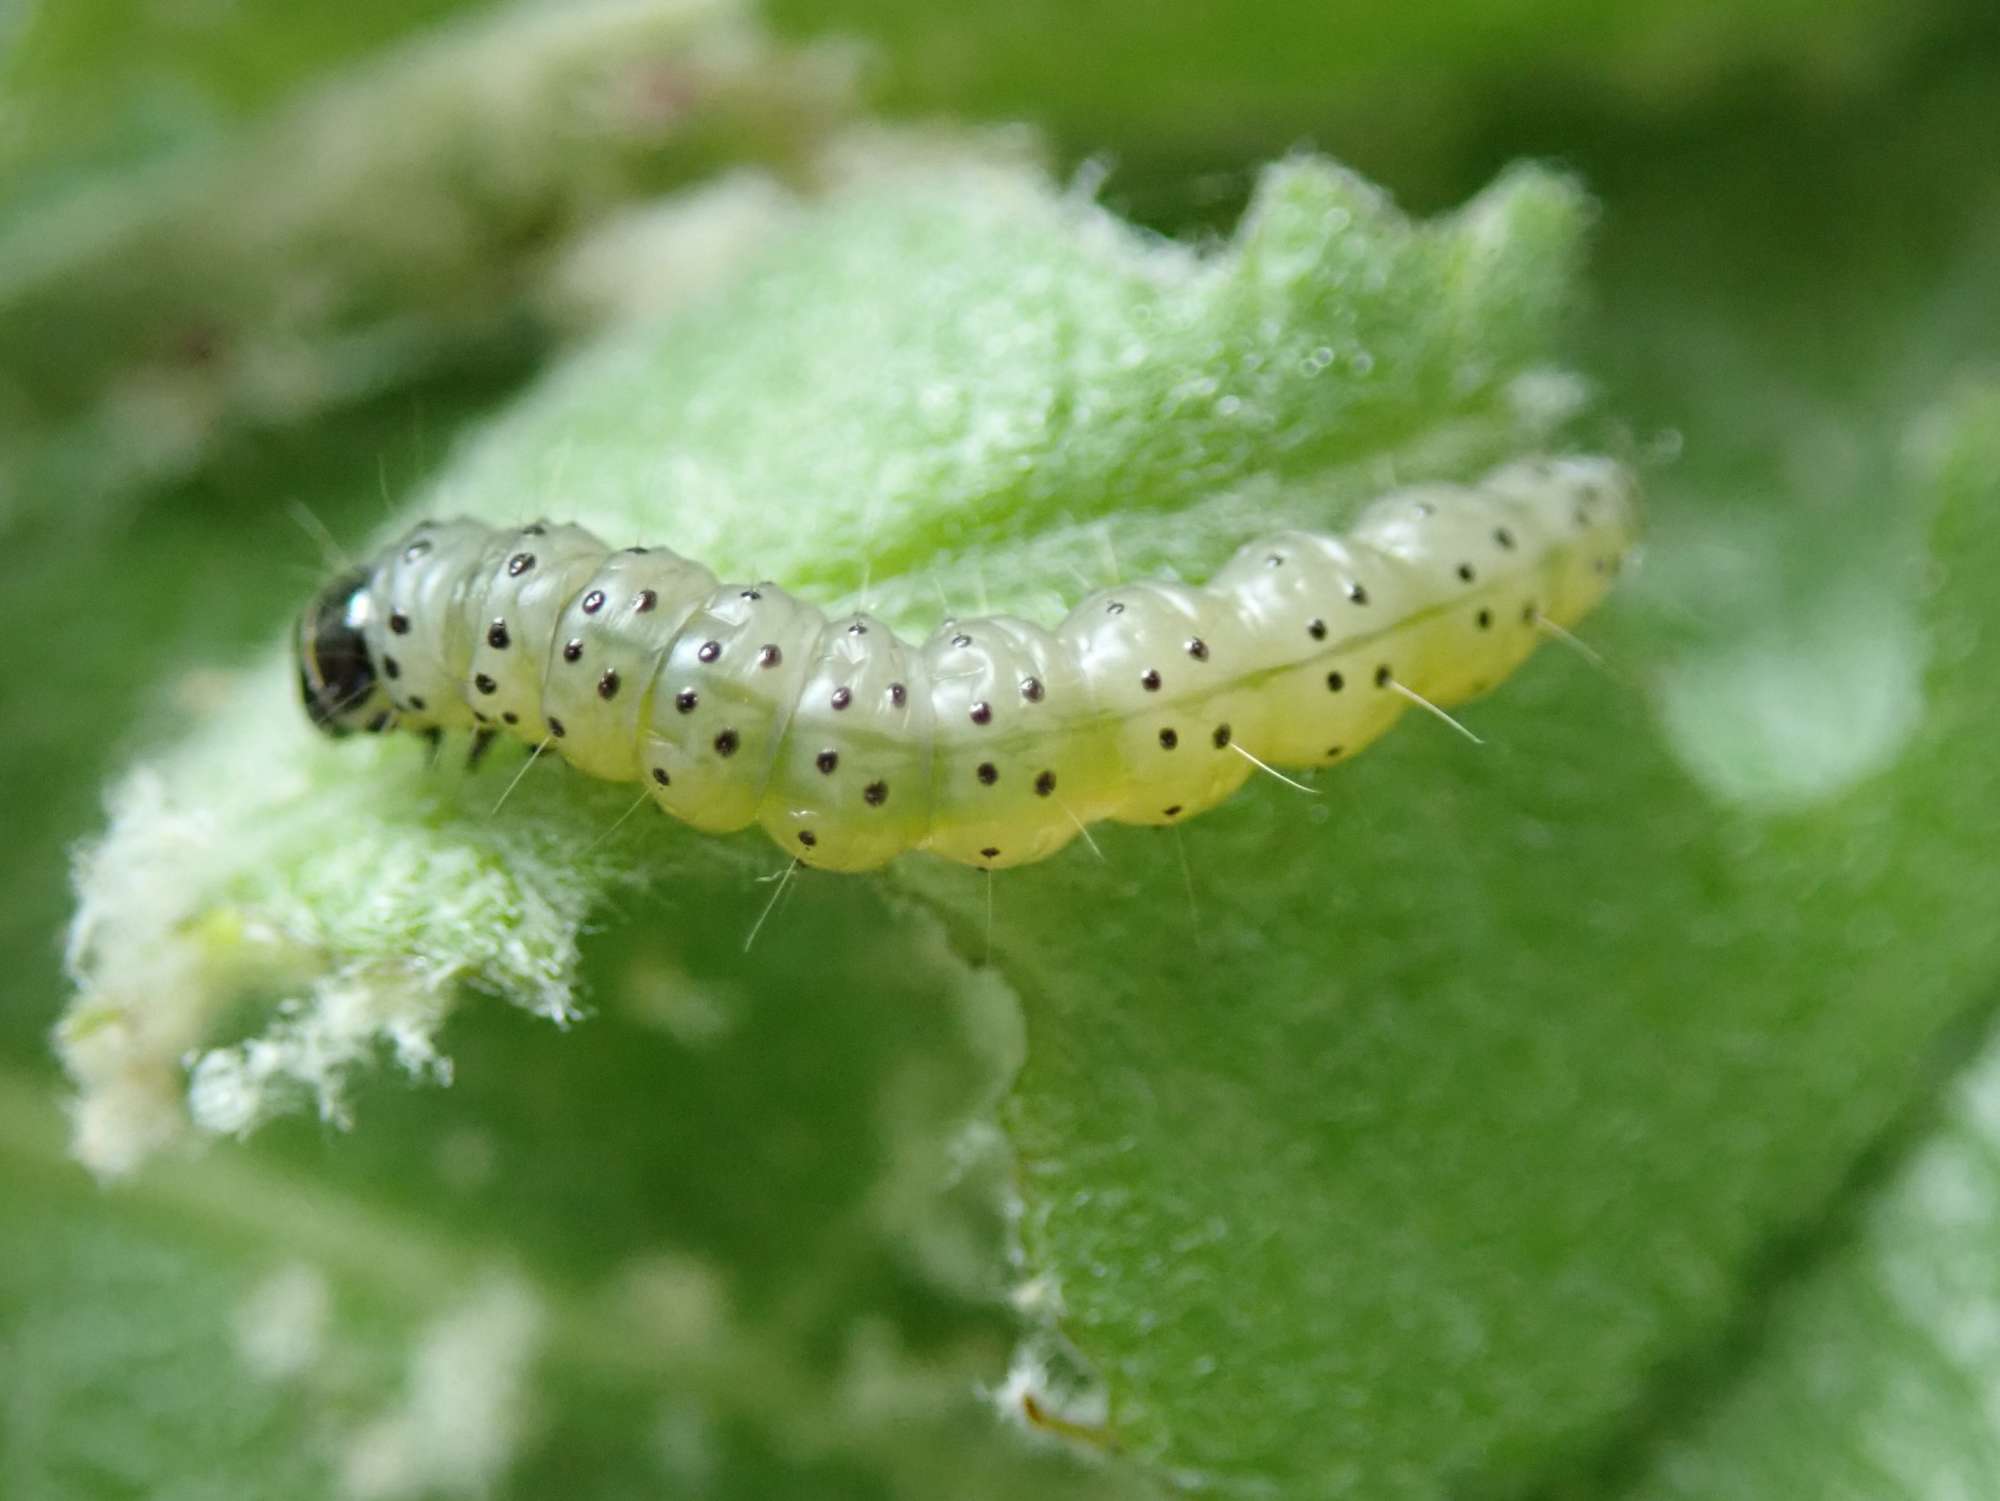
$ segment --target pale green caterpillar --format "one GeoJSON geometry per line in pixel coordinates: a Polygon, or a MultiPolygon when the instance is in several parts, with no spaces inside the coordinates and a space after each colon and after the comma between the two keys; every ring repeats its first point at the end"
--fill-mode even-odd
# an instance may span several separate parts
{"type": "Polygon", "coordinates": [[[1049,857],[1095,820],[1173,824],[1223,802],[1256,767],[1319,767],[1347,758],[1377,737],[1412,703],[1444,707],[1484,692],[1519,666],[1546,631],[1563,631],[1600,602],[1637,533],[1637,489],[1629,470],[1602,458],[1516,461],[1473,485],[1412,487],[1375,502],[1346,537],[1284,531],[1247,544],[1206,586],[1136,583],[1092,593],[1051,630],[1005,615],[949,622],[919,647],[863,613],[833,619],[770,584],[721,584],[706,568],[659,547],[612,551],[579,526],[538,524],[503,531],[469,519],[424,523],[322,592],[303,613],[296,638],[305,704],[314,724],[333,734],[401,728],[511,733],[602,779],[645,782],[661,808],[700,829],[722,833],[760,823],[782,847],[810,866],[853,872],[917,848],[988,869],[1049,857]]]}

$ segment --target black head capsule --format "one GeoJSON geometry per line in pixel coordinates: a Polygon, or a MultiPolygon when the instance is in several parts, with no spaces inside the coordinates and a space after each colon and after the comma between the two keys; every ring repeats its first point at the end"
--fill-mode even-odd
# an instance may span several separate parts
{"type": "Polygon", "coordinates": [[[310,721],[323,732],[337,737],[364,728],[390,708],[366,645],[365,631],[376,609],[365,570],[354,570],[332,581],[301,613],[294,640],[302,700],[310,721]]]}

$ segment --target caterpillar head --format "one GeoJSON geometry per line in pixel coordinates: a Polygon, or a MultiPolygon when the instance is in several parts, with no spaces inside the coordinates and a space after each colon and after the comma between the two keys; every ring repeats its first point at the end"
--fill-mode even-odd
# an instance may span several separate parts
{"type": "Polygon", "coordinates": [[[302,698],[312,724],[329,735],[342,736],[362,727],[379,728],[387,721],[389,707],[367,648],[364,632],[374,605],[367,571],[357,570],[337,578],[310,602],[300,617],[295,642],[302,698]]]}

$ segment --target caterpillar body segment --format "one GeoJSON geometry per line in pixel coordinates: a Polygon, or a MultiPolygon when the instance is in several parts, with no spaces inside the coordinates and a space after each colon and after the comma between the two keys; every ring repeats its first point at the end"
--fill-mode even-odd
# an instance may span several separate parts
{"type": "Polygon", "coordinates": [[[1548,630],[1569,628],[1602,599],[1637,535],[1637,492],[1630,472],[1605,459],[1571,457],[1511,463],[1475,485],[1405,488],[1369,506],[1344,537],[1288,530],[1249,542],[1204,586],[1142,582],[1094,592],[1051,629],[1002,615],[948,622],[919,646],[865,614],[831,618],[770,583],[730,583],[663,547],[611,549],[580,527],[542,523],[504,531],[471,520],[427,521],[330,586],[303,612],[296,639],[303,697],[312,722],[329,732],[472,728],[512,734],[602,779],[642,782],[666,812],[711,833],[760,824],[786,851],[819,868],[862,871],[918,848],[985,869],[1045,859],[1097,820],[1176,824],[1226,799],[1258,766],[1320,767],[1351,757],[1415,703],[1446,707],[1491,689],[1525,660],[1548,630]]]}

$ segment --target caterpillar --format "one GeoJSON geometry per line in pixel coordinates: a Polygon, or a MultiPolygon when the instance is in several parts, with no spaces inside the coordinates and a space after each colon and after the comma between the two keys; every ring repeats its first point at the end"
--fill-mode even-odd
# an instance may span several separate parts
{"type": "Polygon", "coordinates": [[[1250,541],[1205,585],[1128,583],[1090,593],[1052,630],[1004,615],[951,621],[917,646],[865,612],[831,618],[770,583],[731,584],[664,547],[609,548],[582,527],[541,522],[504,530],[471,519],[427,520],[327,586],[301,613],[295,638],[301,690],[310,721],[326,733],[473,730],[475,753],[508,732],[600,779],[642,782],[662,809],[700,830],[727,833],[757,823],[803,863],[858,872],[915,849],[991,870],[1046,859],[1096,820],[1173,825],[1226,800],[1257,767],[1323,767],[1351,758],[1414,704],[1444,708],[1488,690],[1601,601],[1636,538],[1638,499],[1630,471],[1605,458],[1517,460],[1472,485],[1407,487],[1372,503],[1345,537],[1289,530],[1250,541]]]}

